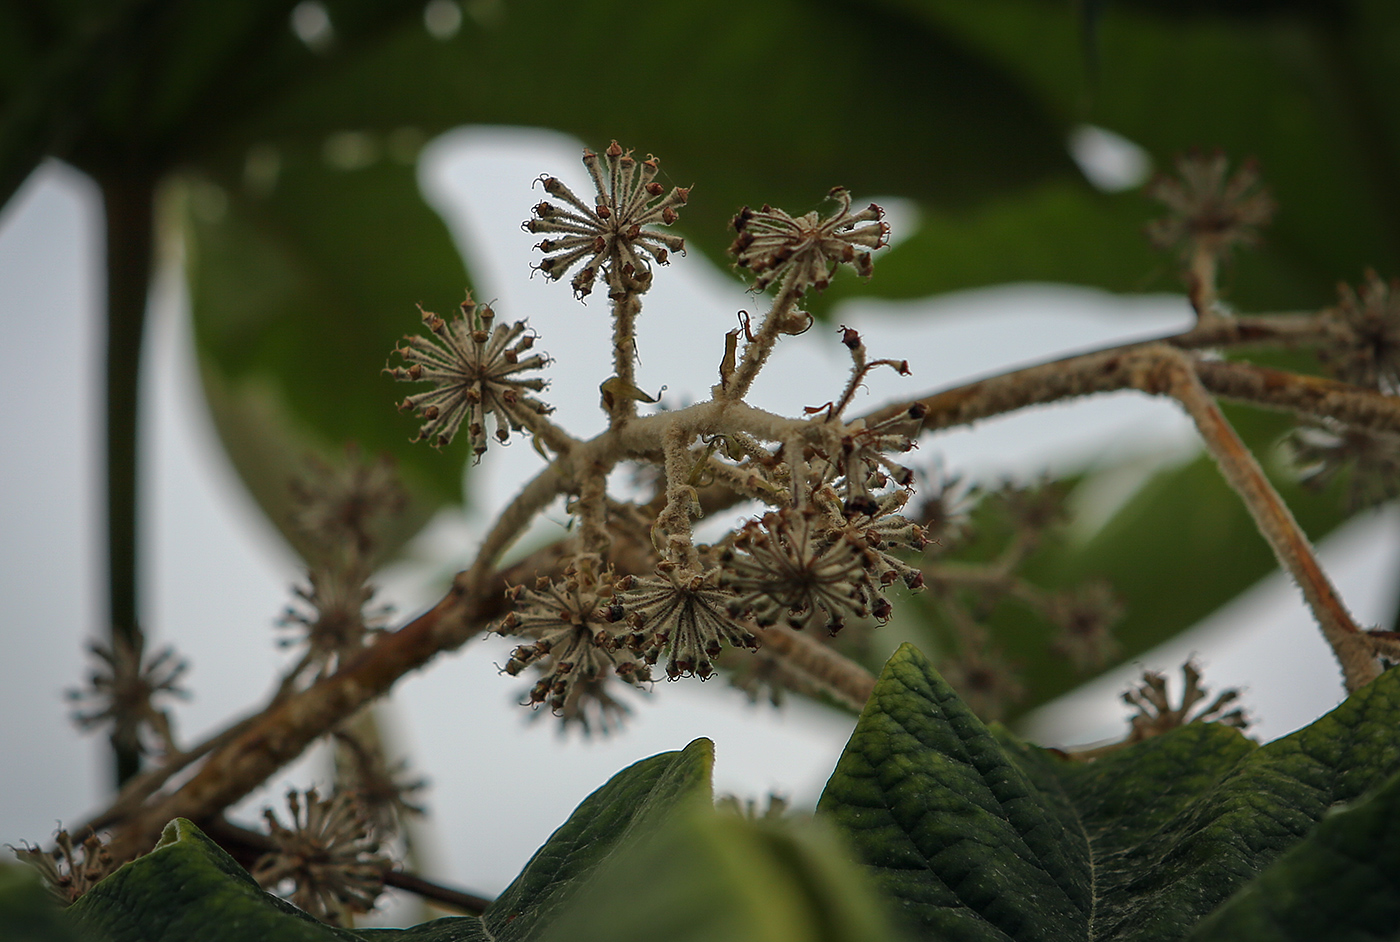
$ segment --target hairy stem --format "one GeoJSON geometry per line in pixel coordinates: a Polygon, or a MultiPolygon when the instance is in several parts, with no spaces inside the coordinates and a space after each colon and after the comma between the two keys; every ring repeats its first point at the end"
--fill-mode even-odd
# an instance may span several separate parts
{"type": "Polygon", "coordinates": [[[723,386],[722,392],[725,399],[734,401],[741,400],[746,394],[771,353],[778,337],[788,325],[790,317],[796,308],[800,295],[785,285],[776,297],[757,334],[745,347],[742,357],[732,379],[723,386]]]}
{"type": "Polygon", "coordinates": [[[1238,493],[1283,568],[1295,580],[1341,666],[1347,690],[1353,692],[1379,676],[1380,669],[1374,653],[1317,560],[1307,538],[1253,456],[1198,379],[1190,361],[1183,354],[1160,347],[1160,354],[1169,372],[1167,391],[1182,404],[1199,429],[1207,448],[1233,489],[1238,493]]]}
{"type": "Polygon", "coordinates": [[[762,646],[780,655],[789,666],[801,671],[840,702],[856,710],[862,709],[873,691],[875,677],[861,665],[847,658],[829,646],[782,625],[757,629],[762,646]]]}

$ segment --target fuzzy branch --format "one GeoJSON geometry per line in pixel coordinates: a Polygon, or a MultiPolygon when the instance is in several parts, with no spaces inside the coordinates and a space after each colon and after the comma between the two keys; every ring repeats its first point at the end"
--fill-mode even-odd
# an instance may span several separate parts
{"type": "MultiPolygon", "coordinates": [[[[401,676],[424,665],[440,652],[457,648],[501,613],[504,585],[530,577],[557,548],[551,548],[503,572],[494,569],[496,559],[534,515],[558,494],[576,491],[581,469],[633,457],[656,457],[666,433],[678,422],[706,435],[722,428],[772,441],[785,440],[803,422],[769,414],[727,397],[675,412],[644,417],[570,448],[528,485],[492,533],[475,564],[435,607],[397,631],[385,634],[335,674],[298,693],[274,702],[221,744],[188,781],[127,814],[102,813],[98,819],[116,824],[112,854],[129,859],[149,848],[171,817],[210,818],[248,793],[348,715],[389,690],[401,676]]],[[[1327,380],[1229,362],[1198,361],[1199,394],[1185,381],[1180,350],[1223,344],[1311,340],[1316,328],[1291,317],[1214,324],[1154,343],[1137,343],[1067,358],[967,384],[919,399],[928,408],[924,430],[950,428],[1038,404],[1123,389],[1186,397],[1188,407],[1199,410],[1218,451],[1228,425],[1216,430],[1207,392],[1271,408],[1335,418],[1363,426],[1400,432],[1400,399],[1327,380]]],[[[1273,508],[1270,487],[1264,497],[1246,496],[1262,527],[1278,531],[1270,541],[1320,613],[1329,639],[1355,636],[1341,606],[1300,536],[1281,523],[1287,508],[1273,508]]],[[[868,673],[812,639],[771,628],[763,639],[853,706],[863,703],[872,682],[868,673]]],[[[709,487],[701,502],[709,513],[740,498],[730,489],[715,495],[709,487]]],[[[909,409],[905,402],[868,416],[870,424],[909,409]]],[[[1348,667],[1348,684],[1364,683],[1365,669],[1348,667]]],[[[1252,479],[1234,486],[1258,488],[1252,479]]],[[[1338,651],[1345,665],[1356,659],[1338,651]]]]}

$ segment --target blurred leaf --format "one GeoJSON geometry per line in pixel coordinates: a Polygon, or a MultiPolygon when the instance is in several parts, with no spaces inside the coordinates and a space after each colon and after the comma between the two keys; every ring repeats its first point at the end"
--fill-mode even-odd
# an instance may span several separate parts
{"type": "Polygon", "coordinates": [[[63,917],[53,897],[40,881],[36,872],[30,867],[3,862],[0,866],[0,938],[7,942],[101,942],[103,937],[79,936],[63,917]]]}
{"type": "Polygon", "coordinates": [[[665,753],[629,766],[588,797],[525,866],[524,870],[484,913],[481,920],[492,937],[499,942],[532,939],[573,903],[589,880],[617,856],[624,847],[662,825],[675,810],[697,800],[709,802],[713,744],[707,739],[696,739],[684,751],[665,753]]]}
{"type": "MultiPolygon", "coordinates": [[[[1277,569],[1276,559],[1237,495],[1228,487],[1213,461],[1203,453],[1192,460],[1156,471],[1087,540],[1048,539],[1019,570],[1032,583],[1053,590],[1066,590],[1098,580],[1106,582],[1124,606],[1123,616],[1112,628],[1117,654],[1099,669],[1086,673],[1075,670],[1054,646],[1059,630],[1022,604],[1001,604],[984,617],[993,643],[1011,665],[1024,689],[1022,698],[1008,706],[1004,717],[1010,721],[1120,664],[1131,661],[1203,620],[1277,569]]],[[[1223,407],[1310,538],[1318,542],[1347,520],[1338,485],[1321,492],[1301,486],[1275,445],[1292,421],[1283,415],[1226,403],[1223,407]]],[[[929,652],[944,650],[943,626],[923,595],[912,595],[891,638],[882,645],[877,631],[869,648],[849,651],[873,671],[900,641],[911,640],[929,652]]],[[[1002,536],[985,513],[974,513],[973,524],[979,539],[950,558],[984,563],[1002,536]]],[[[1054,483],[1068,492],[1116,469],[1109,465],[1089,475],[1069,475],[1054,483]]]]}
{"type": "MultiPolygon", "coordinates": [[[[1327,867],[1298,842],[1333,808],[1358,799],[1400,769],[1400,743],[1392,733],[1400,714],[1400,672],[1390,671],[1309,727],[1260,749],[1228,726],[1196,723],[1111,753],[1092,763],[1067,761],[983,726],[917,650],[907,644],[889,661],[818,806],[853,842],[881,885],[925,936],[991,940],[1178,939],[1292,847],[1308,867],[1327,867]]],[[[1330,832],[1322,831],[1314,845],[1327,846],[1330,832]]],[[[1387,861],[1398,850],[1376,847],[1387,861]]],[[[1312,938],[1344,938],[1330,932],[1312,938]]]]}
{"type": "Polygon", "coordinates": [[[895,942],[898,938],[883,914],[883,901],[873,893],[868,876],[851,860],[844,846],[821,823],[771,820],[753,821],[717,811],[707,803],[693,802],[685,812],[611,862],[541,938],[550,942],[646,942],[657,938],[660,928],[670,942],[895,942]]]}
{"type": "MultiPolygon", "coordinates": [[[[1356,279],[1367,265],[1393,272],[1400,267],[1400,109],[1392,91],[1400,82],[1400,9],[1393,4],[1357,2],[1199,2],[1186,5],[1154,2],[1104,4],[1095,21],[1097,76],[1089,82],[1079,25],[1062,4],[1036,0],[1000,0],[976,5],[947,0],[888,0],[887,6],[945,32],[1021,78],[1025,88],[1068,128],[1083,123],[1107,128],[1148,150],[1160,170],[1169,170],[1174,156],[1194,147],[1223,150],[1236,161],[1255,157],[1281,208],[1262,248],[1240,255],[1225,277],[1228,300],[1249,310],[1294,309],[1330,302],[1337,280],[1356,279]]],[[[1112,259],[1132,260],[1113,248],[1113,240],[1137,241],[1140,224],[1155,213],[1138,196],[1126,194],[1085,202],[1071,227],[1064,206],[1046,201],[1043,216],[1025,209],[1022,247],[1032,261],[1027,265],[994,229],[984,244],[977,228],[962,227],[969,238],[959,255],[992,256],[1002,263],[992,281],[1043,277],[1044,242],[1067,238],[1070,246],[1098,246],[1112,259]],[[1137,225],[1123,224],[1136,213],[1137,225]]],[[[1103,266],[1111,276],[1089,282],[1118,291],[1136,277],[1173,290],[1179,282],[1169,268],[1103,266]]],[[[1080,280],[1095,264],[1067,257],[1063,280],[1080,280]]],[[[952,239],[950,235],[925,240],[930,249],[952,239]]],[[[925,266],[937,270],[941,259],[929,253],[925,266]]],[[[870,291],[885,291],[876,277],[870,291]]]]}
{"type": "MultiPolygon", "coordinates": [[[[406,930],[341,930],[324,925],[283,900],[264,892],[228,854],[185,819],[174,820],[166,829],[156,849],[107,878],[68,911],[80,929],[109,932],[114,942],[172,942],[197,938],[207,942],[315,942],[369,938],[415,942],[505,942],[535,938],[560,912],[575,903],[583,887],[630,845],[668,823],[680,807],[709,803],[713,746],[701,738],[682,751],[659,754],[621,771],[585,800],[528,863],[520,875],[481,917],[449,917],[406,930]]],[[[845,906],[835,905],[831,911],[851,919],[867,918],[861,902],[853,897],[845,906]]],[[[840,871],[839,861],[827,867],[808,861],[814,880],[840,871]]]]}
{"type": "Polygon", "coordinates": [[[418,425],[393,407],[404,392],[381,372],[400,336],[422,328],[414,302],[450,314],[463,295],[468,279],[443,223],[418,197],[413,167],[382,155],[366,166],[346,170],[327,165],[321,154],[293,148],[267,149],[265,176],[249,186],[233,178],[190,180],[182,203],[190,237],[187,261],[198,350],[214,418],[236,467],[262,506],[296,545],[298,535],[287,530],[288,481],[301,471],[308,452],[333,462],[343,460],[343,444],[353,441],[369,454],[392,454],[413,499],[400,536],[410,535],[439,505],[460,500],[464,446],[444,454],[409,442],[418,425]]]}
{"type": "Polygon", "coordinates": [[[683,0],[649,8],[643,17],[625,0],[592,0],[564,5],[532,1],[471,4],[461,31],[449,41],[434,40],[423,29],[404,29],[349,68],[326,72],[301,85],[239,129],[243,141],[300,136],[312,141],[339,130],[414,127],[427,133],[464,123],[548,126],[574,134],[596,149],[614,140],[661,157],[664,175],[677,184],[697,187],[680,226],[712,258],[725,259],[728,220],[741,205],[771,202],[803,213],[839,183],[863,195],[898,194],[939,206],[968,207],[991,195],[1017,190],[1051,175],[1073,175],[1061,131],[999,65],[991,65],[933,24],[879,6],[796,0],[733,6],[683,0]]]}

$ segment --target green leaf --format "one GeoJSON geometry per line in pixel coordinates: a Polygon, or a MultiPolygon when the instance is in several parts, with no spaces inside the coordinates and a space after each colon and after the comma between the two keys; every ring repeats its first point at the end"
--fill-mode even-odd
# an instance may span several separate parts
{"type": "Polygon", "coordinates": [[[1300,841],[1330,809],[1356,799],[1400,769],[1400,743],[1392,733],[1400,716],[1400,672],[1392,670],[1306,729],[1258,749],[1231,727],[1196,723],[1086,763],[1069,762],[1018,742],[1006,732],[990,733],[913,647],[905,644],[890,660],[818,806],[852,841],[882,887],[900,902],[911,923],[926,935],[964,939],[1171,940],[1184,938],[1194,925],[1300,841]]]}
{"type": "Polygon", "coordinates": [[[877,884],[902,905],[900,910],[922,937],[972,939],[1061,940],[1085,938],[1094,899],[1086,842],[1066,828],[1064,803],[1045,801],[1035,783],[1009,758],[980,722],[912,645],[903,645],[889,661],[817,806],[847,836],[863,860],[873,868],[877,884]]]}
{"type": "Polygon", "coordinates": [[[1394,777],[1378,792],[1349,807],[1339,807],[1328,814],[1308,836],[1203,923],[1189,936],[1193,942],[1249,942],[1253,940],[1316,942],[1400,937],[1400,777],[1394,777]]]}
{"type": "Polygon", "coordinates": [[[414,500],[399,535],[406,538],[441,504],[460,500],[465,445],[443,454],[409,441],[418,425],[394,408],[403,391],[381,373],[400,337],[422,326],[414,303],[449,312],[463,297],[468,278],[444,224],[419,197],[411,154],[406,163],[380,153],[367,165],[345,170],[329,164],[318,151],[268,145],[265,175],[248,184],[234,175],[190,181],[182,202],[190,240],[187,262],[195,330],[205,386],[217,426],[236,468],[265,511],[296,546],[300,535],[288,527],[289,483],[310,453],[331,461],[342,458],[344,445],[352,441],[369,454],[391,454],[414,500]]]}
{"type": "Polygon", "coordinates": [[[443,43],[420,29],[401,29],[348,68],[322,71],[240,125],[241,141],[301,136],[310,141],[342,129],[415,127],[428,134],[462,123],[545,126],[576,135],[596,150],[612,140],[658,156],[671,183],[696,186],[679,226],[694,246],[727,265],[728,221],[741,205],[771,203],[801,213],[817,205],[834,184],[866,196],[894,194],[944,208],[968,207],[991,195],[1017,191],[1050,177],[1074,178],[1061,129],[1000,63],[990,63],[935,25],[888,7],[788,0],[738,6],[677,0],[638,16],[625,0],[582,0],[564,5],[542,0],[472,5],[458,35],[443,43]],[[625,84],[626,94],[610,94],[613,80],[625,84]],[[849,75],[833,81],[833,69],[849,75]]]}
{"type": "Polygon", "coordinates": [[[169,823],[155,849],[106,878],[65,912],[83,933],[104,932],[115,942],[187,942],[192,939],[214,942],[347,942],[356,938],[352,933],[326,926],[290,904],[264,892],[231,857],[184,818],[169,823]]]}
{"type": "Polygon", "coordinates": [[[682,751],[666,753],[636,763],[616,775],[584,801],[527,864],[524,870],[484,913],[481,920],[494,939],[503,942],[533,938],[576,898],[591,877],[623,847],[659,826],[677,807],[697,798],[709,799],[714,745],[707,739],[697,739],[682,751]]]}
{"type": "Polygon", "coordinates": [[[834,835],[819,823],[772,820],[753,821],[717,811],[707,803],[695,802],[667,826],[634,845],[603,869],[576,901],[541,936],[547,942],[644,942],[655,939],[660,926],[670,942],[894,942],[897,938],[868,879],[834,835]]]}

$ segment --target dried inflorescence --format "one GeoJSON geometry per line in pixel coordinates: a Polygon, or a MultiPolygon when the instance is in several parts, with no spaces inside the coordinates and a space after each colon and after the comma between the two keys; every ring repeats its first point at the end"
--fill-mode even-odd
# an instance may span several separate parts
{"type": "Polygon", "coordinates": [[[363,737],[351,729],[340,729],[333,734],[338,747],[336,751],[337,790],[351,796],[360,805],[378,837],[387,840],[400,833],[405,819],[424,815],[427,809],[414,798],[428,787],[428,779],[410,775],[407,760],[390,763],[385,757],[377,737],[363,737]]]}
{"type": "Polygon", "coordinates": [[[75,902],[117,868],[118,864],[108,852],[103,840],[93,832],[76,844],[66,829],[61,829],[54,835],[55,850],[47,851],[26,844],[19,848],[6,845],[15,855],[17,859],[36,870],[53,896],[64,906],[75,902]]]}
{"type": "Polygon", "coordinates": [[[785,295],[801,296],[808,288],[825,289],[839,264],[849,264],[858,274],[869,276],[872,270],[871,252],[888,243],[889,227],[883,220],[883,210],[873,203],[863,210],[851,213],[851,196],[845,188],[836,187],[828,195],[838,206],[825,216],[815,210],[798,217],[765,204],[759,211],[744,207],[731,223],[737,234],[730,251],[735,257],[737,266],[751,271],[755,274],[754,287],[760,291],[777,282],[785,295]]]}
{"type": "Polygon", "coordinates": [[[261,886],[270,889],[290,887],[288,898],[301,909],[332,925],[346,925],[351,914],[370,912],[382,891],[385,874],[393,863],[380,853],[379,840],[364,810],[350,793],[339,793],[323,800],[313,787],[302,794],[292,789],[287,796],[290,824],[285,827],[270,808],[263,811],[275,849],[259,859],[250,873],[261,886]]]}
{"type": "Polygon", "coordinates": [[[1150,239],[1161,248],[1179,247],[1186,258],[1201,252],[1217,259],[1223,258],[1233,246],[1254,244],[1258,238],[1258,231],[1272,219],[1276,205],[1261,183],[1257,167],[1253,162],[1246,162],[1230,176],[1228,160],[1221,151],[1208,154],[1190,153],[1179,158],[1176,165],[1178,177],[1159,176],[1148,186],[1147,193],[1168,206],[1171,215],[1150,224],[1147,231],[1150,239]]]}
{"type": "Polygon", "coordinates": [[[95,643],[89,645],[89,650],[99,662],[91,672],[86,688],[68,690],[65,697],[76,705],[71,718],[80,728],[86,730],[112,725],[114,739],[146,752],[154,750],[170,752],[175,750],[169,714],[156,705],[158,700],[169,697],[188,698],[189,692],[178,684],[189,664],[175,654],[173,647],[167,646],[148,659],[144,657],[145,636],[139,633],[134,637],[118,634],[110,647],[95,643]]]}
{"type": "Polygon", "coordinates": [[[971,710],[979,717],[988,722],[1001,719],[1012,706],[1024,697],[1025,691],[1014,665],[1008,662],[995,650],[968,643],[957,655],[949,657],[939,663],[939,670],[971,710]]]}
{"type": "Polygon", "coordinates": [[[470,296],[461,304],[461,314],[450,323],[432,312],[423,311],[422,319],[435,339],[406,335],[404,345],[394,349],[409,366],[385,368],[395,380],[432,383],[435,388],[405,398],[399,405],[400,411],[414,411],[425,420],[415,441],[428,441],[435,447],[447,446],[465,423],[472,450],[478,458],[487,448],[486,415],[493,417],[495,437],[504,444],[512,430],[533,429],[537,419],[552,410],[529,393],[543,390],[547,384],[543,378],[519,375],[548,366],[549,358],[537,353],[525,356],[536,340],[523,321],[512,324],[494,324],[494,313],[489,305],[475,303],[470,296]]]}
{"type": "Polygon", "coordinates": [[[1240,692],[1232,688],[1224,691],[1208,704],[1202,705],[1208,696],[1208,690],[1200,686],[1200,669],[1189,659],[1182,667],[1184,686],[1179,704],[1174,706],[1169,696],[1165,677],[1157,671],[1145,671],[1140,685],[1122,694],[1122,700],[1137,711],[1130,719],[1129,743],[1150,738],[1191,723],[1216,722],[1243,730],[1251,724],[1243,709],[1235,705],[1240,692]]]}
{"type": "Polygon", "coordinates": [[[1326,366],[1341,380],[1392,395],[1400,394],[1400,279],[1384,280],[1374,271],[1368,271],[1359,291],[1346,284],[1339,285],[1338,305],[1323,311],[1323,322],[1328,338],[1318,351],[1326,366]]]}
{"type": "Polygon", "coordinates": [[[838,531],[835,539],[829,538],[825,515],[813,505],[801,508],[788,507],[765,514],[761,519],[747,523],[721,555],[720,585],[736,593],[728,608],[735,617],[750,612],[761,627],[784,623],[795,629],[823,628],[833,635],[841,630],[848,618],[888,620],[891,608],[877,574],[877,557],[862,540],[838,531]]]}
{"type": "Polygon", "coordinates": [[[1085,671],[1101,668],[1109,664],[1118,653],[1118,645],[1111,632],[1114,625],[1123,615],[1123,606],[1108,584],[1100,580],[1094,580],[1068,591],[1051,596],[1044,614],[1061,629],[1052,644],[1052,650],[1067,657],[1078,670],[1085,671]]]}
{"type": "Polygon", "coordinates": [[[306,473],[293,479],[290,486],[293,503],[291,523],[315,548],[317,555],[342,555],[348,552],[365,560],[373,558],[383,542],[380,533],[385,524],[404,511],[408,497],[399,481],[393,459],[386,455],[367,460],[356,447],[347,448],[344,460],[332,465],[315,458],[308,459],[306,473]]]}
{"type": "Polygon", "coordinates": [[[618,585],[620,592],[618,599],[626,614],[627,625],[633,631],[628,643],[652,665],[664,654],[666,658],[666,674],[671,679],[694,675],[706,680],[714,672],[714,663],[726,645],[738,648],[757,649],[758,640],[748,619],[730,613],[729,606],[735,599],[734,593],[718,586],[718,571],[713,569],[702,573],[683,569],[668,561],[658,563],[656,576],[643,578],[625,577],[618,585]]]}
{"type": "Polygon", "coordinates": [[[328,676],[349,656],[364,648],[375,635],[387,627],[392,608],[388,606],[370,606],[375,590],[368,582],[370,574],[366,565],[352,556],[315,567],[308,572],[309,587],[294,587],[294,594],[306,604],[305,609],[289,605],[278,624],[294,634],[279,641],[283,647],[305,645],[306,649],[301,663],[289,673],[293,677],[312,667],[316,676],[328,676]]]}
{"type": "Polygon", "coordinates": [[[575,722],[587,729],[596,725],[605,730],[616,724],[625,708],[607,692],[607,682],[615,676],[634,686],[651,681],[650,666],[625,643],[624,609],[615,596],[613,577],[595,556],[583,555],[568,563],[558,581],[541,576],[532,589],[517,585],[507,592],[514,609],[491,629],[499,634],[528,639],[531,643],[516,646],[503,671],[514,677],[533,664],[542,676],[528,692],[527,702],[532,705],[546,704],[567,722],[575,722]]]}
{"type": "Polygon", "coordinates": [[[1380,430],[1367,429],[1331,420],[1320,420],[1316,423],[1296,428],[1286,440],[1303,483],[1320,490],[1338,479],[1346,481],[1346,505],[1353,511],[1383,503],[1400,495],[1400,435],[1380,430]]]}
{"type": "Polygon", "coordinates": [[[570,284],[579,298],[589,295],[600,273],[608,284],[610,296],[646,292],[652,279],[648,258],[665,265],[671,253],[684,251],[684,239],[648,227],[672,225],[689,197],[689,188],[666,188],[656,180],[660,165],[654,157],[639,161],[613,141],[601,156],[585,149],[583,160],[596,190],[594,205],[588,205],[558,179],[549,175],[539,179],[547,193],[568,205],[564,206],[545,201],[534,206],[534,217],[523,224],[527,232],[550,234],[535,247],[546,254],[536,269],[555,281],[582,262],[570,284]]]}
{"type": "MultiPolygon", "coordinates": [[[[518,393],[508,404],[487,385],[428,416],[423,435],[446,440],[470,397],[474,450],[485,449],[482,415],[498,410],[497,436],[504,438],[510,425],[528,426],[551,452],[551,462],[499,522],[475,571],[486,572],[532,514],[561,493],[577,527],[562,574],[539,574],[533,588],[517,585],[506,594],[512,610],[490,630],[519,639],[502,671],[539,673],[525,700],[586,728],[609,727],[625,712],[614,678],[641,687],[660,663],[670,678],[711,676],[723,656],[728,667],[767,640],[792,637],[770,627],[837,630],[889,621],[896,594],[924,587],[928,521],[950,543],[961,534],[963,514],[954,486],[938,486],[913,520],[905,515],[919,474],[896,459],[916,447],[928,409],[918,401],[871,419],[845,417],[873,370],[887,367],[908,376],[907,360],[870,358],[858,331],[844,325],[838,333],[852,360],[849,379],[831,400],[791,419],[752,407],[743,400],[780,338],[811,326],[811,316],[798,308],[804,293],[825,288],[841,264],[869,276],[874,252],[888,243],[889,230],[877,205],[853,211],[849,191],[834,188],[827,209],[796,216],[777,208],[745,209],[734,218],[736,266],[754,272],[756,289],[778,288],[769,310],[725,334],[718,382],[707,401],[639,418],[631,400],[654,401],[636,385],[636,322],[653,269],[684,243],[656,228],[672,224],[689,191],[662,187],[654,158],[639,162],[614,142],[603,154],[583,154],[597,197],[585,201],[554,176],[539,180],[552,200],[538,204],[525,229],[543,234],[541,270],[552,280],[572,273],[572,287],[582,297],[602,278],[612,300],[614,374],[601,384],[610,429],[606,436],[579,442],[542,418],[543,405],[518,393]],[[767,510],[707,545],[695,544],[695,522],[705,517],[712,484],[766,504],[767,510]],[[626,459],[658,468],[651,501],[625,504],[608,495],[607,477],[626,459]]],[[[453,329],[426,315],[443,346],[412,340],[404,357],[428,363],[429,352],[450,349],[462,361],[506,349],[502,343],[486,348],[490,311],[470,304],[453,329]]],[[[1058,494],[1032,489],[999,495],[1015,533],[1006,570],[1023,559],[1058,510],[1058,494]]],[[[1065,650],[1087,664],[1111,649],[1102,606],[1066,596],[1053,613],[1066,632],[1065,650]]],[[[980,632],[964,637],[962,670],[988,703],[1015,697],[1017,687],[980,632]]],[[[830,692],[829,679],[812,663],[795,667],[795,648],[778,645],[751,660],[753,677],[794,689],[830,692]]],[[[441,392],[408,400],[409,409],[438,405],[441,392]]],[[[1051,594],[1028,586],[1023,593],[1047,609],[1051,594]]],[[[437,379],[411,368],[392,371],[400,379],[437,379]]],[[[998,573],[1003,595],[1023,587],[998,573]]],[[[457,368],[459,375],[489,371],[478,363],[457,368]]],[[[525,384],[504,370],[492,382],[525,384]]],[[[803,641],[804,658],[824,642],[803,641]]]]}

